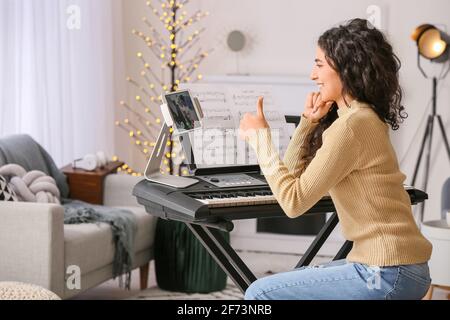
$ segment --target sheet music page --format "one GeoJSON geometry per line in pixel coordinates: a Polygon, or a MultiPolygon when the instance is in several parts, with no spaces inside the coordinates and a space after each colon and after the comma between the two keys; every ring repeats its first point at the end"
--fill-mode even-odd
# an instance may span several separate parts
{"type": "Polygon", "coordinates": [[[282,157],[288,145],[290,138],[290,133],[285,118],[273,97],[270,86],[238,85],[185,84],[182,89],[189,89],[194,97],[198,98],[204,114],[202,129],[197,130],[190,134],[194,156],[197,167],[224,166],[258,164],[257,159],[253,150],[246,142],[239,139],[239,129],[240,121],[245,113],[256,113],[257,100],[260,96],[264,96],[264,112],[272,132],[272,141],[282,157]]]}
{"type": "MultiPolygon", "coordinates": [[[[234,117],[240,122],[245,113],[256,113],[257,102],[259,97],[264,96],[264,111],[265,117],[271,129],[272,137],[272,141],[275,147],[279,152],[281,157],[284,155],[290,140],[289,132],[286,130],[287,124],[284,116],[277,105],[272,94],[272,86],[256,86],[248,85],[246,86],[239,86],[229,93],[231,96],[232,102],[235,107],[232,111],[234,113],[234,117]]],[[[256,155],[252,148],[247,145],[248,163],[257,163],[256,155]]],[[[239,122],[236,126],[239,127],[239,122]]]]}

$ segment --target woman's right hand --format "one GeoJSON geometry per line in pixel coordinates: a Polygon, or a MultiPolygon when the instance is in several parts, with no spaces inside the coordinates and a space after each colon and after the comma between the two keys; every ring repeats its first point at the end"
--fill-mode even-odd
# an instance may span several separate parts
{"type": "Polygon", "coordinates": [[[313,122],[317,122],[321,119],[328,113],[334,102],[335,101],[322,101],[321,94],[318,92],[312,92],[307,95],[305,106],[305,110],[303,116],[307,118],[313,122]]]}

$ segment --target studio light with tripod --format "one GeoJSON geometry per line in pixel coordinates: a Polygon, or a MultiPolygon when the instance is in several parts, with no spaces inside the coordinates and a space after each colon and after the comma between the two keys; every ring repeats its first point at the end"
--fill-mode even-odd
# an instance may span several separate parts
{"type": "MultiPolygon", "coordinates": [[[[438,81],[444,79],[449,72],[450,68],[449,57],[450,59],[450,36],[433,25],[429,24],[423,24],[416,28],[412,35],[412,39],[416,42],[418,51],[418,65],[419,69],[426,79],[432,79],[432,108],[427,120],[426,128],[422,140],[419,154],[416,163],[412,183],[414,187],[422,159],[426,146],[426,158],[424,182],[424,191],[426,191],[428,183],[430,166],[431,154],[434,126],[435,120],[437,120],[439,131],[443,139],[448,157],[450,162],[450,151],[449,144],[445,130],[444,124],[440,115],[436,113],[437,101],[437,85],[438,81]],[[429,77],[425,72],[421,65],[421,56],[435,63],[441,63],[443,68],[440,76],[429,77]]],[[[422,205],[419,219],[422,223],[424,215],[424,205],[422,205]]]]}

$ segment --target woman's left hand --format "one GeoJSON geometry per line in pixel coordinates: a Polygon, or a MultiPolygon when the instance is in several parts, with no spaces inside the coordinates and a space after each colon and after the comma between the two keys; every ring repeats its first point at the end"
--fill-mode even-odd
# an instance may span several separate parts
{"type": "Polygon", "coordinates": [[[257,108],[257,114],[255,115],[250,113],[246,113],[240,123],[240,138],[243,140],[247,140],[248,137],[256,132],[256,130],[265,128],[269,128],[269,125],[266,120],[264,115],[263,106],[263,97],[260,97],[258,101],[257,108]]]}

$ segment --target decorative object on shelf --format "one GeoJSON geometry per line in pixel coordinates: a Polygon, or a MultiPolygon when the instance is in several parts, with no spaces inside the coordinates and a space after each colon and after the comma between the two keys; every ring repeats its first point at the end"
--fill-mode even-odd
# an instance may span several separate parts
{"type": "Polygon", "coordinates": [[[102,168],[106,165],[108,161],[105,152],[101,151],[99,151],[95,154],[88,154],[83,157],[84,158],[74,160],[72,167],[75,169],[83,169],[89,171],[93,171],[97,168],[102,168]]]}
{"type": "MultiPolygon", "coordinates": [[[[199,10],[190,15],[185,9],[190,0],[161,0],[159,1],[146,1],[147,6],[150,10],[151,17],[142,17],[146,29],[142,31],[133,28],[132,33],[143,41],[147,48],[145,52],[137,52],[137,56],[143,67],[139,78],[127,77],[127,81],[134,87],[137,92],[132,102],[121,101],[120,105],[126,109],[130,117],[116,122],[116,126],[127,132],[133,142],[147,161],[155,144],[154,140],[160,130],[162,123],[159,113],[159,107],[162,101],[161,94],[167,92],[176,91],[181,83],[185,83],[200,80],[203,76],[197,73],[200,65],[212,50],[204,50],[200,43],[200,36],[205,32],[206,28],[192,29],[196,24],[210,13],[199,10]],[[160,23],[163,27],[158,27],[155,23],[160,23]]],[[[161,170],[163,174],[188,175],[188,171],[181,165],[185,158],[182,154],[181,144],[170,137],[167,143],[167,149],[161,170]],[[178,170],[173,167],[178,165],[178,170]]]]}
{"type": "MultiPolygon", "coordinates": [[[[424,185],[423,189],[426,193],[429,176],[432,143],[435,118],[437,120],[446,149],[450,161],[450,148],[445,129],[441,116],[436,112],[437,98],[437,81],[444,79],[450,70],[450,48],[450,36],[435,26],[430,24],[424,24],[417,27],[414,31],[411,37],[417,43],[417,52],[418,68],[426,79],[430,78],[421,66],[421,56],[435,63],[442,63],[442,69],[439,76],[435,75],[432,76],[432,110],[428,117],[426,126],[415,168],[411,185],[415,186],[418,173],[425,147],[428,142],[425,168],[424,185]]],[[[425,203],[422,205],[419,218],[420,223],[423,221],[425,203]]]]}

